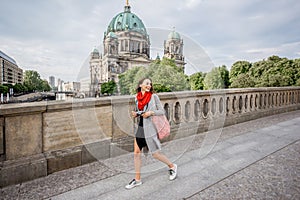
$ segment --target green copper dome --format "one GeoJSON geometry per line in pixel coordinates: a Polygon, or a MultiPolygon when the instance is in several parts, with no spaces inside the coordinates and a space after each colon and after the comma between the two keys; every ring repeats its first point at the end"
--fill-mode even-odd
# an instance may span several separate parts
{"type": "Polygon", "coordinates": [[[95,47],[94,48],[92,52],[95,53],[99,53],[98,49],[95,47]]]}
{"type": "Polygon", "coordinates": [[[133,13],[131,13],[130,7],[128,4],[125,8],[124,12],[120,13],[113,18],[108,27],[106,33],[107,34],[111,32],[128,31],[134,31],[139,32],[143,34],[147,35],[147,32],[145,27],[142,21],[138,16],[133,13]]]}
{"type": "Polygon", "coordinates": [[[173,30],[168,36],[168,39],[172,40],[173,39],[181,40],[179,39],[181,39],[180,34],[173,30]]]}

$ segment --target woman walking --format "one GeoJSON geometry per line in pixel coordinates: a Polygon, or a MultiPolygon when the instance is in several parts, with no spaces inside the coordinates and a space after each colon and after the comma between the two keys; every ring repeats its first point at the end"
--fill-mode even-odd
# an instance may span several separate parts
{"type": "Polygon", "coordinates": [[[141,152],[146,150],[150,152],[154,158],[166,164],[169,168],[169,180],[174,180],[177,175],[177,165],[173,163],[164,155],[160,152],[161,148],[161,144],[157,136],[157,132],[152,121],[151,116],[158,115],[164,115],[164,110],[161,104],[159,97],[153,93],[152,81],[148,78],[145,78],[139,81],[137,89],[136,102],[137,111],[132,111],[132,117],[138,117],[138,128],[135,134],[134,145],[134,159],[135,173],[135,177],[127,186],[126,184],[126,189],[131,189],[142,184],[140,171],[141,169],[141,152]]]}

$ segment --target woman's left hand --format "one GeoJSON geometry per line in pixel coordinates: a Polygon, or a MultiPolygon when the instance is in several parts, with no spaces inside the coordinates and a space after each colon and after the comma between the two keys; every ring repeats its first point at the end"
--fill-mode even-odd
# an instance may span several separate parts
{"type": "Polygon", "coordinates": [[[149,111],[145,112],[143,115],[142,113],[143,118],[147,118],[153,115],[155,113],[152,111],[149,111]]]}

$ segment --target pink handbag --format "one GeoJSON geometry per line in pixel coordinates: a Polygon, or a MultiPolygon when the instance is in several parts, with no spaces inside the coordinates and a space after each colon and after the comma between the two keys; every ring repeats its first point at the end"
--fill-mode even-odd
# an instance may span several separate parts
{"type": "Polygon", "coordinates": [[[158,138],[161,140],[166,137],[170,135],[170,126],[169,122],[166,117],[165,115],[159,115],[155,116],[152,116],[152,121],[155,127],[156,127],[157,133],[158,138]]]}

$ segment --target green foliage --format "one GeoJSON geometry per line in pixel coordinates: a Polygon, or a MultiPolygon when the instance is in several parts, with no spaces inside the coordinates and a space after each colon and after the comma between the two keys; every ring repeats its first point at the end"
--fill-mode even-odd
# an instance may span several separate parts
{"type": "Polygon", "coordinates": [[[186,79],[186,76],[181,72],[180,72],[172,66],[160,64],[161,65],[151,65],[149,68],[150,73],[151,71],[154,72],[148,75],[148,76],[152,78],[153,83],[164,85],[165,87],[170,89],[172,91],[180,91],[189,90],[190,88],[189,84],[186,79]]]}
{"type": "Polygon", "coordinates": [[[38,72],[31,70],[27,70],[29,71],[25,71],[24,80],[24,85],[28,88],[29,92],[33,92],[37,90],[40,86],[41,79],[39,74],[38,73],[38,72]]]}
{"type": "Polygon", "coordinates": [[[229,85],[229,71],[225,68],[227,67],[223,65],[222,67],[215,67],[208,73],[207,74],[204,79],[204,89],[218,89],[227,88],[229,85]]]}
{"type": "Polygon", "coordinates": [[[296,82],[295,75],[297,72],[292,63],[294,63],[292,61],[287,59],[288,58],[280,58],[277,56],[272,56],[267,59],[268,60],[259,61],[253,64],[253,66],[250,71],[250,75],[255,78],[255,87],[275,87],[288,86],[295,85],[296,82]]]}
{"type": "Polygon", "coordinates": [[[231,88],[238,87],[280,87],[297,85],[300,78],[300,59],[290,60],[286,58],[281,58],[277,56],[272,56],[265,60],[259,61],[252,64],[246,61],[239,61],[233,64],[230,73],[231,88]],[[244,74],[244,77],[239,75],[244,74]],[[249,80],[242,80],[243,78],[249,80]]]}
{"type": "Polygon", "coordinates": [[[24,84],[18,83],[14,85],[13,88],[15,94],[18,94],[23,93],[27,91],[27,88],[23,85],[24,84]]]}
{"type": "Polygon", "coordinates": [[[247,61],[238,61],[234,63],[231,68],[229,76],[230,78],[230,83],[236,82],[235,80],[240,74],[244,74],[248,73],[251,67],[251,63],[247,61]]]}
{"type": "Polygon", "coordinates": [[[300,86],[300,59],[296,59],[291,62],[293,62],[292,65],[296,72],[295,72],[294,76],[295,84],[296,86],[300,86]]]}
{"type": "Polygon", "coordinates": [[[162,92],[171,92],[171,89],[168,87],[164,85],[155,83],[153,84],[153,88],[155,88],[155,92],[159,93],[162,92]]]}
{"type": "Polygon", "coordinates": [[[109,82],[101,84],[101,93],[104,94],[109,94],[109,95],[113,94],[116,90],[116,86],[117,86],[115,82],[113,81],[109,81],[109,82]]]}
{"type": "Polygon", "coordinates": [[[233,79],[233,81],[230,86],[232,88],[243,88],[254,87],[255,85],[255,83],[252,77],[247,73],[242,73],[238,75],[238,76],[233,79]]]}
{"type": "Polygon", "coordinates": [[[123,95],[127,95],[131,93],[132,88],[135,88],[136,86],[133,81],[134,80],[136,75],[139,72],[137,71],[141,71],[145,68],[143,67],[135,67],[131,69],[126,71],[125,73],[119,75],[119,81],[120,93],[123,95]]]}
{"type": "Polygon", "coordinates": [[[9,87],[4,85],[0,85],[0,95],[1,93],[5,94],[9,92],[9,87]]]}
{"type": "Polygon", "coordinates": [[[165,58],[161,60],[155,60],[148,68],[140,67],[133,68],[120,76],[120,84],[121,94],[134,94],[138,81],[145,77],[151,77],[154,84],[154,89],[158,92],[175,91],[190,90],[215,89],[228,88],[267,87],[300,86],[300,59],[290,60],[286,58],[281,58],[278,56],[272,56],[267,59],[251,63],[247,61],[237,61],[232,66],[230,72],[227,70],[226,66],[216,67],[212,69],[209,73],[198,72],[188,77],[184,75],[180,68],[177,67],[174,60],[165,58]]]}
{"type": "Polygon", "coordinates": [[[27,88],[29,92],[42,91],[50,91],[51,89],[47,81],[41,79],[39,73],[35,71],[31,70],[26,70],[28,71],[25,71],[24,79],[24,83],[23,83],[26,88],[27,88]]]}
{"type": "Polygon", "coordinates": [[[191,90],[203,90],[204,88],[204,79],[206,75],[207,74],[200,72],[198,72],[193,74],[189,77],[189,81],[191,88],[191,90]]]}
{"type": "Polygon", "coordinates": [[[161,65],[165,66],[169,66],[171,67],[178,72],[182,72],[183,73],[182,69],[177,66],[174,59],[170,59],[165,57],[163,57],[160,63],[161,65]]]}
{"type": "Polygon", "coordinates": [[[41,83],[41,87],[42,91],[46,91],[44,92],[48,91],[47,92],[51,91],[51,87],[48,83],[48,81],[44,80],[42,80],[41,83]]]}
{"type": "Polygon", "coordinates": [[[173,60],[164,58],[159,62],[153,62],[148,68],[142,67],[136,67],[127,71],[119,77],[119,82],[121,94],[133,94],[136,92],[136,88],[139,81],[140,80],[147,77],[151,78],[153,83],[153,87],[156,92],[163,92],[178,91],[189,90],[190,88],[187,78],[178,68],[173,60]]]}
{"type": "Polygon", "coordinates": [[[229,71],[228,71],[226,66],[225,65],[221,65],[223,66],[219,67],[219,72],[220,70],[221,77],[224,83],[224,88],[228,88],[230,86],[229,75],[229,71]]]}

